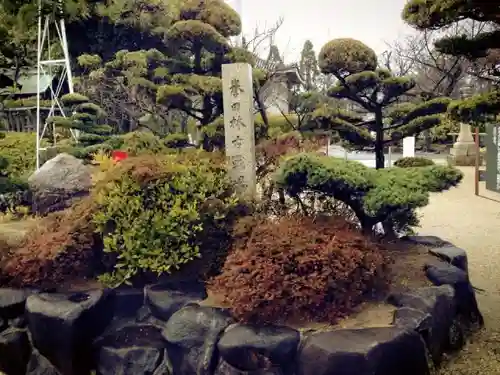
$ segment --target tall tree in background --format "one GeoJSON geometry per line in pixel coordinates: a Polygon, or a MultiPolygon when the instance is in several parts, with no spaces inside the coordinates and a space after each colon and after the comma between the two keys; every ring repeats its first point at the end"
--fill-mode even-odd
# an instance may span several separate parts
{"type": "Polygon", "coordinates": [[[314,50],[314,46],[310,40],[306,40],[306,41],[301,52],[301,56],[299,66],[299,71],[304,81],[303,89],[306,91],[311,91],[317,89],[317,81],[319,74],[319,69],[315,51],[314,50]]]}
{"type": "Polygon", "coordinates": [[[437,125],[440,121],[440,113],[446,111],[449,99],[438,99],[417,105],[407,103],[404,109],[400,108],[397,116],[393,110],[389,120],[383,118],[388,115],[387,110],[396,104],[404,94],[415,87],[414,79],[407,77],[395,77],[388,69],[379,68],[378,60],[374,51],[359,41],[351,39],[335,39],[324,45],[319,54],[319,67],[323,73],[332,75],[339,81],[329,89],[328,95],[338,99],[350,101],[368,113],[373,115],[373,119],[349,118],[326,106],[316,109],[313,115],[316,122],[321,126],[342,132],[341,136],[348,138],[351,142],[361,144],[373,144],[375,149],[376,169],[385,168],[384,147],[388,144],[437,125]],[[370,131],[375,132],[375,139],[371,138],[370,131]]]}
{"type": "Polygon", "coordinates": [[[472,35],[463,34],[459,35],[446,36],[436,42],[436,48],[442,52],[454,56],[463,56],[473,60],[484,58],[500,49],[500,9],[497,1],[470,0],[409,0],[405,6],[403,12],[403,19],[412,26],[420,30],[437,30],[445,28],[458,22],[466,19],[488,23],[491,27],[485,31],[472,35]]]}
{"type": "MultiPolygon", "coordinates": [[[[439,30],[466,19],[483,22],[487,22],[490,27],[488,30],[473,36],[461,35],[442,38],[435,43],[436,48],[443,53],[453,56],[462,56],[473,62],[481,60],[487,69],[488,76],[499,76],[498,52],[500,51],[500,8],[497,1],[467,0],[409,0],[403,11],[403,19],[412,26],[420,30],[439,30]]],[[[474,121],[478,119],[497,115],[500,110],[498,90],[492,92],[453,102],[449,109],[455,119],[465,121],[474,121]]]]}

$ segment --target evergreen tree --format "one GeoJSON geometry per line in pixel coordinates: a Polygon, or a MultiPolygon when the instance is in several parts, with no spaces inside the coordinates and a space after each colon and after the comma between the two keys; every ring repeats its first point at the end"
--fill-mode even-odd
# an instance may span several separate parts
{"type": "Polygon", "coordinates": [[[384,168],[384,147],[399,140],[403,137],[410,136],[439,124],[441,118],[440,114],[446,111],[450,99],[440,98],[418,104],[406,103],[404,107],[396,106],[404,94],[413,88],[415,83],[411,77],[394,77],[390,71],[378,67],[378,60],[374,51],[359,41],[351,39],[335,39],[324,45],[319,54],[319,67],[324,74],[331,74],[338,80],[336,84],[328,90],[328,95],[334,98],[350,101],[367,113],[372,115],[374,119],[364,119],[341,112],[337,109],[327,105],[320,106],[312,113],[311,118],[315,126],[338,131],[341,136],[351,142],[358,145],[374,145],[376,161],[376,168],[384,168]],[[371,131],[376,133],[374,139],[370,136],[371,131]]]}
{"type": "MultiPolygon", "coordinates": [[[[440,39],[436,43],[436,48],[443,53],[455,56],[464,56],[471,60],[493,57],[490,61],[490,74],[500,75],[498,68],[498,54],[500,50],[500,9],[498,1],[464,0],[409,0],[403,11],[403,19],[412,26],[420,30],[435,30],[447,27],[462,20],[467,19],[489,23],[490,29],[470,38],[464,35],[440,39]]],[[[489,93],[481,94],[462,100],[455,100],[449,107],[448,111],[454,120],[466,122],[484,122],[494,120],[500,113],[500,91],[494,91],[489,93]]]]}
{"type": "Polygon", "coordinates": [[[317,89],[317,82],[320,71],[319,73],[318,63],[312,42],[310,40],[306,40],[306,41],[301,52],[301,57],[299,65],[299,71],[304,81],[303,87],[305,91],[311,91],[317,89]]]}

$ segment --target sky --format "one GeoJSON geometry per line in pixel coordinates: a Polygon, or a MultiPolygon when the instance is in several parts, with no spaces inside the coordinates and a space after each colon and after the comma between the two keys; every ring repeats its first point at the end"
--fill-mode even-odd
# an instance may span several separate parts
{"type": "Polygon", "coordinates": [[[378,55],[387,49],[386,42],[391,42],[403,35],[415,32],[409,26],[405,25],[401,18],[401,12],[407,0],[309,0],[305,1],[295,0],[225,0],[242,15],[243,29],[243,35],[251,36],[256,26],[263,28],[272,26],[282,16],[284,21],[276,36],[276,42],[282,54],[285,54],[285,61],[290,63],[297,60],[303,45],[307,39],[311,39],[317,53],[325,43],[332,39],[347,37],[360,40],[375,50],[378,55]],[[240,10],[238,4],[242,5],[240,10]]]}

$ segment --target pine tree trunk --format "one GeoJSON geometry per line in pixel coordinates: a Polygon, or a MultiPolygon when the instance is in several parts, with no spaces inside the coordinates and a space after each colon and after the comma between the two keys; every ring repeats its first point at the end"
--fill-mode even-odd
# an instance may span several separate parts
{"type": "Polygon", "coordinates": [[[383,124],[382,111],[378,109],[375,113],[375,124],[376,130],[375,149],[376,169],[381,169],[385,167],[384,145],[383,140],[384,142],[384,133],[383,124]]]}

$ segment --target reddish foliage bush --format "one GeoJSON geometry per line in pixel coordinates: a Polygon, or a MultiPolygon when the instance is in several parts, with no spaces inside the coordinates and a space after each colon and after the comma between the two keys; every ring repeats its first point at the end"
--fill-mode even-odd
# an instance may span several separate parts
{"type": "Polygon", "coordinates": [[[221,297],[224,304],[230,306],[235,317],[242,321],[252,322],[279,323],[297,319],[311,321],[325,321],[334,322],[349,313],[356,306],[387,286],[388,274],[386,267],[388,261],[377,245],[371,242],[341,218],[325,217],[317,218],[297,217],[285,217],[275,220],[267,219],[260,222],[254,227],[245,244],[233,249],[226,261],[222,273],[211,281],[211,287],[221,297]]]}
{"type": "Polygon", "coordinates": [[[102,250],[99,238],[94,234],[95,229],[91,223],[91,215],[94,208],[90,199],[84,199],[72,208],[65,211],[48,215],[37,229],[26,238],[19,248],[13,250],[11,254],[2,266],[1,284],[17,287],[30,286],[52,288],[65,281],[93,276],[100,269],[96,269],[96,261],[100,256],[96,254],[102,250]]]}

